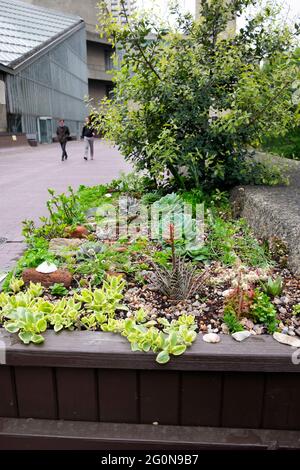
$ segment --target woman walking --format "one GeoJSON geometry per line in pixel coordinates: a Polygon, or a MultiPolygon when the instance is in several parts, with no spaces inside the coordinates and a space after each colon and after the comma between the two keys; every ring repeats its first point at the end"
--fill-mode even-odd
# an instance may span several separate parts
{"type": "Polygon", "coordinates": [[[87,117],[85,120],[85,124],[82,130],[82,134],[81,138],[83,138],[85,143],[85,147],[84,160],[88,160],[88,154],[90,148],[90,156],[91,160],[93,160],[94,154],[94,139],[95,133],[93,128],[92,127],[92,122],[91,117],[87,117]]]}

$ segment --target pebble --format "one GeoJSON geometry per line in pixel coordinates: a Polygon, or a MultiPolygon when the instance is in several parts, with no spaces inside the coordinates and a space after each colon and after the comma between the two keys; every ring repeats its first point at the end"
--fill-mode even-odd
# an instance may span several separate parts
{"type": "Polygon", "coordinates": [[[254,323],[250,320],[246,318],[243,318],[240,323],[246,328],[250,330],[252,330],[254,326],[254,323]]]}
{"type": "Polygon", "coordinates": [[[221,329],[224,334],[229,334],[230,332],[229,333],[229,329],[227,325],[228,324],[222,323],[221,325],[221,329]]]}
{"type": "Polygon", "coordinates": [[[253,329],[257,335],[261,335],[263,333],[264,329],[262,326],[258,325],[254,325],[253,329]]]}
{"type": "Polygon", "coordinates": [[[300,339],[298,338],[287,335],[280,333],[276,332],[273,334],[273,338],[277,341],[283,344],[289,345],[293,347],[300,348],[300,339]]]}
{"type": "Polygon", "coordinates": [[[243,331],[241,331],[233,333],[232,336],[235,340],[240,342],[248,338],[252,334],[249,331],[245,330],[243,331]]]}
{"type": "Polygon", "coordinates": [[[280,306],[279,311],[281,314],[286,314],[287,312],[286,308],[282,307],[281,308],[280,306]]]}
{"type": "Polygon", "coordinates": [[[218,334],[212,333],[208,333],[203,336],[203,340],[208,343],[216,343],[220,342],[220,336],[218,334]]]}
{"type": "Polygon", "coordinates": [[[193,303],[192,306],[195,307],[200,307],[200,305],[201,305],[199,301],[197,301],[193,303]]]}
{"type": "Polygon", "coordinates": [[[288,296],[284,296],[280,298],[280,300],[282,304],[287,304],[291,301],[290,300],[288,296]]]}

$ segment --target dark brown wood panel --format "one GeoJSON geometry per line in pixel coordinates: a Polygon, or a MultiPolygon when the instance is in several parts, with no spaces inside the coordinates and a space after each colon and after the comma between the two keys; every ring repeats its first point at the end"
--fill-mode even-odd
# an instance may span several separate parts
{"type": "Polygon", "coordinates": [[[98,371],[98,380],[100,416],[100,421],[105,422],[134,423],[138,423],[138,407],[137,376],[136,371],[118,370],[117,369],[109,370],[102,369],[98,371]]]}
{"type": "Polygon", "coordinates": [[[220,425],[220,412],[222,392],[222,382],[220,374],[209,372],[187,372],[182,374],[181,401],[181,420],[180,424],[185,425],[210,426],[216,426],[220,425]]]}
{"type": "Polygon", "coordinates": [[[179,373],[169,370],[167,374],[163,371],[141,371],[139,377],[140,403],[140,419],[142,424],[150,424],[155,422],[159,424],[167,424],[174,425],[179,424],[180,411],[179,406],[179,398],[180,388],[179,373]]]}
{"type": "Polygon", "coordinates": [[[12,368],[8,366],[2,366],[1,364],[0,369],[0,417],[18,417],[17,409],[17,405],[13,372],[12,368]]]}
{"type": "Polygon", "coordinates": [[[55,386],[53,371],[51,368],[34,367],[15,367],[15,376],[17,397],[19,410],[19,416],[23,418],[36,418],[53,419],[57,418],[57,412],[55,386]]]}
{"type": "Polygon", "coordinates": [[[98,402],[98,391],[96,371],[92,369],[58,368],[56,370],[57,391],[58,401],[58,413],[60,419],[87,421],[97,421],[99,417],[98,402]]]}
{"type": "Polygon", "coordinates": [[[260,428],[263,403],[264,387],[264,375],[257,373],[225,373],[223,379],[223,389],[222,410],[221,425],[224,427],[260,428]]]}
{"type": "Polygon", "coordinates": [[[281,429],[300,430],[300,375],[285,374],[279,373],[281,374],[268,374],[266,379],[265,394],[263,420],[263,427],[269,429],[281,429]]]}

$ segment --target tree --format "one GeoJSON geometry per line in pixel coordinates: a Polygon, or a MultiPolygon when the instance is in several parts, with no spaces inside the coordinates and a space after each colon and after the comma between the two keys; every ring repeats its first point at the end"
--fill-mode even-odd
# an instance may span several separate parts
{"type": "Polygon", "coordinates": [[[292,99],[293,85],[299,75],[298,58],[291,53],[295,45],[299,30],[297,25],[292,29],[281,24],[274,9],[268,6],[256,13],[239,32],[231,36],[226,34],[226,28],[229,21],[240,15],[247,6],[256,4],[257,0],[202,0],[202,16],[197,22],[188,14],[182,15],[176,6],[170,10],[176,21],[175,26],[166,25],[146,15],[128,18],[124,7],[126,23],[123,27],[106,9],[105,2],[100,2],[99,29],[103,31],[116,48],[122,51],[122,60],[118,69],[114,71],[114,98],[103,100],[100,111],[95,109],[95,117],[106,136],[118,145],[125,158],[135,163],[138,169],[147,170],[150,176],[157,182],[169,172],[177,187],[225,187],[241,182],[264,182],[264,169],[251,158],[248,148],[258,143],[265,135],[279,135],[292,124],[295,111],[292,99]]]}

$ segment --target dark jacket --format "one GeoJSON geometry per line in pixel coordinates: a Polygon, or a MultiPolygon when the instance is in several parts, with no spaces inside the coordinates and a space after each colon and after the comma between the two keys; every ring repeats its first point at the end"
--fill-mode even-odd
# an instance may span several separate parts
{"type": "Polygon", "coordinates": [[[94,129],[89,126],[84,126],[82,130],[82,133],[81,138],[88,137],[90,138],[94,136],[94,129]]]}
{"type": "Polygon", "coordinates": [[[68,127],[66,126],[58,126],[56,132],[58,139],[58,140],[60,143],[64,143],[67,142],[69,135],[70,137],[70,132],[68,127]]]}

